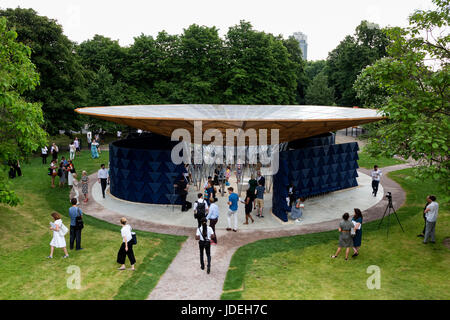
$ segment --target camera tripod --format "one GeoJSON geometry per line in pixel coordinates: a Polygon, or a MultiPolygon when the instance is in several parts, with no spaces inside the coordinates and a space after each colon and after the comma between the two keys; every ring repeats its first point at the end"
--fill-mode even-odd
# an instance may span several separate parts
{"type": "Polygon", "coordinates": [[[385,210],[382,218],[378,226],[378,230],[379,229],[381,225],[386,214],[387,212],[388,214],[388,220],[387,237],[389,234],[390,220],[390,216],[393,212],[403,232],[404,232],[404,230],[402,226],[395,210],[392,203],[392,196],[390,197],[388,197],[388,204],[385,210]],[[392,212],[390,211],[392,210],[392,212]]]}

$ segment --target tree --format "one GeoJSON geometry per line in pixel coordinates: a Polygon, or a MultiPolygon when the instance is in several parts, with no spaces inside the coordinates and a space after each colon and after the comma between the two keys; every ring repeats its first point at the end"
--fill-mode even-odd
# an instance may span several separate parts
{"type": "Polygon", "coordinates": [[[356,29],[355,36],[347,36],[334,50],[329,53],[326,70],[330,86],[334,88],[336,103],[341,106],[358,106],[360,102],[352,85],[363,68],[375,62],[386,54],[386,47],[388,44],[388,39],[384,31],[377,25],[363,20],[360,25],[356,29]]]}
{"type": "Polygon", "coordinates": [[[26,159],[30,153],[46,143],[46,133],[41,127],[43,123],[43,116],[40,104],[27,102],[21,95],[26,91],[32,90],[39,82],[39,76],[30,60],[31,49],[17,41],[17,33],[6,29],[6,19],[0,17],[0,203],[5,203],[9,205],[16,205],[20,202],[8,182],[8,163],[26,159]]]}
{"type": "MultiPolygon", "coordinates": [[[[114,81],[113,76],[106,67],[100,66],[99,70],[92,77],[89,82],[87,87],[88,93],[88,106],[107,106],[124,105],[129,104],[127,91],[129,89],[126,84],[120,81],[114,81]]],[[[119,130],[123,131],[125,127],[121,125],[87,116],[82,117],[84,123],[88,124],[91,130],[96,131],[104,130],[108,132],[113,132],[119,130]]]]}
{"type": "Polygon", "coordinates": [[[289,54],[289,58],[296,66],[297,80],[297,84],[296,97],[295,102],[298,104],[305,104],[305,95],[306,89],[309,83],[309,80],[305,72],[307,62],[303,60],[302,52],[300,48],[298,40],[291,36],[287,40],[283,40],[284,45],[287,49],[289,54]]]}
{"type": "Polygon", "coordinates": [[[75,44],[68,39],[63,33],[62,27],[53,20],[39,15],[32,9],[17,8],[13,9],[0,10],[0,17],[5,16],[8,20],[8,29],[14,29],[18,34],[18,40],[31,48],[31,59],[41,76],[40,84],[35,90],[24,92],[26,98],[34,102],[41,102],[45,120],[45,127],[50,134],[57,134],[59,129],[80,129],[80,124],[77,115],[72,111],[84,102],[86,97],[84,73],[78,57],[75,53],[75,44]]]}
{"type": "Polygon", "coordinates": [[[374,138],[369,140],[368,150],[373,154],[393,155],[398,154],[405,158],[411,157],[416,160],[422,160],[422,165],[416,171],[418,177],[431,176],[448,189],[449,175],[449,159],[448,152],[450,125],[449,119],[450,111],[450,76],[449,72],[450,52],[449,44],[450,34],[441,31],[449,27],[449,0],[432,0],[438,8],[428,11],[417,10],[409,19],[409,28],[392,28],[387,31],[391,43],[387,50],[388,56],[379,60],[364,70],[358,78],[354,86],[360,97],[370,106],[383,102],[379,105],[381,113],[389,117],[389,120],[379,127],[374,138]],[[373,92],[372,99],[366,92],[373,92]]]}
{"type": "Polygon", "coordinates": [[[307,61],[305,67],[305,73],[310,83],[320,72],[325,71],[325,70],[327,62],[326,60],[319,60],[315,61],[307,61]]]}
{"type": "Polygon", "coordinates": [[[85,69],[98,72],[101,67],[106,67],[113,76],[115,81],[119,80],[123,81],[123,73],[124,67],[128,64],[127,49],[121,47],[118,41],[112,40],[109,38],[99,35],[95,35],[93,39],[82,42],[77,48],[77,54],[81,59],[80,61],[85,69]]]}
{"type": "Polygon", "coordinates": [[[298,65],[290,59],[288,50],[280,39],[266,33],[253,30],[251,24],[242,20],[239,25],[229,28],[225,41],[227,66],[227,71],[225,75],[226,87],[224,95],[224,103],[235,104],[294,104],[296,98],[298,65]]]}
{"type": "Polygon", "coordinates": [[[311,105],[321,105],[323,106],[334,105],[334,92],[333,88],[328,87],[328,80],[326,75],[322,72],[315,76],[311,83],[308,87],[306,91],[305,100],[306,104],[311,105]]]}

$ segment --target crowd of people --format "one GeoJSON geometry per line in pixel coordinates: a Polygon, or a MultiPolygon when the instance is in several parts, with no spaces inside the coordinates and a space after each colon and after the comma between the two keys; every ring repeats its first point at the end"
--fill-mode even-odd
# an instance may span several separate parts
{"type": "MultiPolygon", "coordinates": [[[[216,187],[224,188],[225,184],[228,193],[227,202],[227,231],[238,232],[238,215],[239,203],[244,204],[245,220],[244,225],[256,222],[251,213],[257,209],[256,217],[263,218],[265,186],[265,179],[258,170],[256,177],[252,176],[248,182],[245,197],[241,199],[230,185],[231,167],[220,167],[215,170],[215,177],[209,177],[203,186],[203,192],[199,192],[193,206],[194,218],[198,221],[195,237],[199,244],[200,260],[200,269],[205,270],[205,263],[204,259],[206,254],[206,270],[209,275],[211,268],[211,245],[217,245],[218,241],[215,227],[220,217],[216,187]]],[[[74,139],[70,146],[70,160],[62,157],[58,168],[57,161],[58,148],[54,143],[51,148],[52,160],[49,170],[52,176],[52,187],[55,187],[54,178],[59,175],[59,184],[62,188],[66,182],[73,187],[75,195],[71,200],[71,205],[69,209],[70,225],[70,249],[81,250],[81,232],[83,228],[82,211],[78,206],[79,186],[73,161],[78,150],[74,139]]],[[[351,220],[349,212],[344,214],[338,228],[339,236],[339,242],[337,250],[331,258],[337,258],[342,250],[345,249],[345,261],[349,258],[350,248],[354,249],[352,258],[359,256],[362,239],[362,231],[363,217],[360,209],[355,208],[351,220]]],[[[131,265],[131,270],[135,270],[136,259],[132,248],[137,243],[136,236],[125,217],[119,221],[122,226],[121,233],[122,242],[117,255],[117,261],[120,265],[119,270],[125,270],[125,260],[127,256],[131,265]]],[[[425,238],[422,243],[435,242],[435,229],[439,206],[434,195],[429,195],[423,212],[424,222],[424,230],[417,236],[425,238]]],[[[64,252],[63,259],[69,257],[64,236],[69,230],[63,225],[60,213],[54,212],[51,215],[54,221],[50,223],[50,229],[53,233],[53,237],[50,243],[51,251],[48,258],[53,258],[54,248],[62,248],[64,252]]],[[[298,196],[292,183],[288,187],[286,200],[293,220],[300,221],[303,213],[305,199],[298,196]]],[[[192,178],[189,174],[184,174],[174,186],[182,201],[182,211],[188,211],[193,205],[186,200],[192,178]]],[[[103,163],[97,173],[98,181],[101,185],[103,198],[105,198],[105,191],[109,182],[109,171],[103,163]]],[[[377,165],[372,172],[372,195],[376,196],[382,174],[377,165]]],[[[89,178],[85,170],[80,180],[84,201],[88,202],[89,178]]],[[[242,168],[236,166],[236,181],[242,179],[242,168]]],[[[45,146],[42,150],[43,163],[46,163],[47,150],[45,146]]]]}

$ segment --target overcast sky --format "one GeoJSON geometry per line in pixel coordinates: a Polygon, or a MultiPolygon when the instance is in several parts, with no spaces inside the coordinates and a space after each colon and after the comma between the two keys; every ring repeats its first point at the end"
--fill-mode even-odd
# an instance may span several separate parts
{"type": "Polygon", "coordinates": [[[56,20],[63,26],[64,32],[70,39],[79,43],[99,34],[118,40],[124,46],[131,44],[134,37],[142,33],[155,36],[159,31],[164,30],[171,34],[178,34],[192,24],[218,27],[221,37],[225,34],[230,26],[237,25],[241,19],[251,22],[255,29],[277,35],[281,34],[286,38],[294,32],[301,31],[308,35],[308,60],[326,59],[329,51],[335,48],[346,35],[353,34],[357,25],[364,19],[377,23],[381,26],[406,26],[408,16],[416,9],[433,9],[431,0],[264,0],[162,0],[155,1],[117,0],[0,0],[0,8],[33,8],[40,14],[56,20]]]}

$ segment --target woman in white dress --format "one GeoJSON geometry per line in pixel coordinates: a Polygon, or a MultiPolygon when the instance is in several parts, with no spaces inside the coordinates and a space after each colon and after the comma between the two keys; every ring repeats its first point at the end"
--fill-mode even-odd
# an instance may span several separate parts
{"type": "Polygon", "coordinates": [[[53,223],[50,223],[50,228],[53,232],[53,237],[50,243],[51,249],[50,256],[49,254],[48,258],[53,258],[54,247],[55,248],[63,248],[65,254],[62,258],[68,258],[69,256],[66,247],[66,243],[65,238],[61,230],[63,225],[61,218],[61,216],[56,212],[54,212],[50,215],[53,217],[54,221],[53,223]]]}

